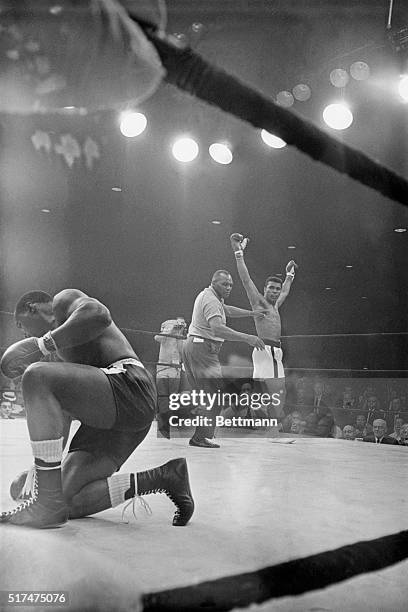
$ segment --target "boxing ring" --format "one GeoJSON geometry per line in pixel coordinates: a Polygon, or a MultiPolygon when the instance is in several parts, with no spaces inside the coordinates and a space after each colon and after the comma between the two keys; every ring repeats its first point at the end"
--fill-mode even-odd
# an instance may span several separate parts
{"type": "MultiPolygon", "coordinates": [[[[54,610],[119,612],[172,610],[176,611],[249,609],[262,611],[345,610],[405,610],[408,599],[408,550],[406,474],[408,456],[406,447],[366,444],[337,439],[315,438],[284,434],[271,438],[254,435],[232,438],[221,436],[223,446],[216,451],[189,447],[185,437],[157,438],[155,424],[147,438],[122,467],[122,472],[142,470],[180,456],[186,456],[197,510],[188,526],[176,530],[171,524],[172,504],[164,495],[147,497],[152,513],[138,507],[124,512],[121,506],[84,519],[72,520],[63,528],[41,531],[2,525],[1,534],[3,568],[0,574],[1,611],[15,609],[7,600],[8,593],[40,592],[65,593],[65,603],[36,606],[36,610],[54,610]]],[[[188,48],[179,48],[148,23],[141,26],[156,48],[170,83],[253,124],[271,130],[307,154],[406,206],[408,201],[408,182],[358,151],[340,143],[221,70],[213,67],[188,48]]],[[[8,494],[10,481],[33,462],[24,420],[0,420],[1,510],[15,506],[8,494]]],[[[26,611],[33,606],[17,605],[26,611]]]]}
{"type": "MultiPolygon", "coordinates": [[[[41,608],[78,611],[183,610],[219,610],[246,609],[299,611],[309,609],[336,610],[404,610],[408,594],[406,579],[408,549],[406,481],[407,447],[368,444],[340,439],[310,437],[282,432],[272,438],[258,431],[246,431],[233,436],[221,427],[215,434],[222,447],[214,451],[189,447],[188,438],[192,432],[172,428],[170,440],[158,436],[155,421],[148,436],[121,468],[122,473],[135,472],[180,456],[187,457],[196,510],[189,525],[180,530],[171,526],[172,504],[167,497],[158,495],[145,498],[151,508],[119,506],[85,519],[72,520],[61,529],[40,531],[4,525],[1,531],[4,565],[0,580],[2,592],[64,592],[70,604],[41,608]]],[[[15,504],[8,495],[9,482],[32,463],[31,452],[24,419],[0,420],[1,508],[6,510],[15,504]]],[[[148,338],[155,332],[126,329],[127,335],[148,338]]],[[[287,375],[305,376],[303,368],[293,368],[287,375]]],[[[330,382],[354,382],[354,378],[330,378],[330,382]]],[[[225,369],[230,377],[243,368],[230,367],[225,369]]],[[[374,377],[382,372],[368,372],[370,381],[385,382],[374,377]]],[[[344,410],[332,409],[337,421],[344,410]]],[[[318,374],[314,369],[307,370],[313,378],[318,374]]],[[[318,370],[319,376],[328,375],[327,370],[318,370]]],[[[74,423],[70,436],[74,434],[79,423],[74,423]]],[[[13,609],[5,605],[3,594],[2,610],[13,609]]],[[[318,340],[309,335],[307,342],[318,340]]]]}
{"type": "MultiPolygon", "coordinates": [[[[185,439],[159,440],[153,431],[121,469],[136,471],[181,455],[187,457],[197,510],[187,528],[175,529],[171,526],[172,504],[164,495],[147,497],[153,513],[150,517],[140,508],[122,518],[122,507],[103,512],[97,516],[71,521],[63,529],[40,531],[7,526],[1,529],[3,566],[0,589],[10,591],[69,591],[70,606],[54,609],[81,610],[227,610],[272,598],[259,610],[354,609],[403,610],[408,596],[407,559],[397,565],[408,553],[406,525],[407,502],[405,492],[407,456],[405,448],[381,446],[339,440],[300,438],[291,444],[284,444],[286,439],[222,439],[222,449],[216,452],[188,447],[185,439]]],[[[31,454],[24,421],[1,421],[2,508],[12,507],[14,502],[8,497],[8,484],[17,473],[31,464],[31,454]]]]}

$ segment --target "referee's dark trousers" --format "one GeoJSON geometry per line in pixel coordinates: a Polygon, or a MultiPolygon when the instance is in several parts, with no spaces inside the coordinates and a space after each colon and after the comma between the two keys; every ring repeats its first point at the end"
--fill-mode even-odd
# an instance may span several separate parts
{"type": "Polygon", "coordinates": [[[197,426],[193,438],[197,440],[214,437],[216,422],[215,417],[219,414],[222,407],[218,399],[218,393],[222,393],[224,386],[221,367],[218,355],[223,343],[194,336],[189,336],[183,346],[183,361],[188,381],[191,388],[198,391],[202,390],[211,395],[216,394],[217,398],[212,408],[208,410],[208,404],[200,404],[200,408],[194,411],[195,414],[209,417],[211,425],[207,426],[197,426]]]}

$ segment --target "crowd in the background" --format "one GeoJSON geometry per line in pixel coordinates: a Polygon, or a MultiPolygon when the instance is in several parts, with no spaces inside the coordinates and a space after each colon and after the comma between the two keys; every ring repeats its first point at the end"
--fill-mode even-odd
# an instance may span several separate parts
{"type": "Polygon", "coordinates": [[[379,441],[384,444],[400,443],[408,446],[408,381],[404,379],[346,379],[334,378],[320,379],[310,376],[290,375],[287,380],[286,417],[283,425],[284,431],[322,437],[341,438],[349,440],[359,439],[370,442],[379,441]]]}

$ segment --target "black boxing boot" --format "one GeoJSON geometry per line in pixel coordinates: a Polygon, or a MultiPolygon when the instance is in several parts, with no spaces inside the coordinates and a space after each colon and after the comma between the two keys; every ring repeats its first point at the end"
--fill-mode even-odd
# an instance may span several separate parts
{"type": "Polygon", "coordinates": [[[41,469],[36,464],[33,474],[32,488],[30,497],[13,509],[0,514],[0,522],[14,525],[39,528],[50,528],[57,527],[65,523],[68,519],[68,510],[62,493],[61,478],[61,470],[60,466],[55,469],[41,469]]]}
{"type": "Polygon", "coordinates": [[[175,526],[185,526],[190,519],[194,511],[194,503],[189,483],[187,464],[185,458],[179,458],[170,461],[159,467],[136,474],[137,478],[137,495],[147,495],[153,493],[165,493],[172,500],[176,507],[176,511],[173,518],[172,524],[175,526]]]}

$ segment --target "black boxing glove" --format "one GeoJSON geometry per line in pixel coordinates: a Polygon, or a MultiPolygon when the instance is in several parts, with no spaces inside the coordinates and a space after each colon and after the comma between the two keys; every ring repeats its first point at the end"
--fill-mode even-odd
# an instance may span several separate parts
{"type": "Polygon", "coordinates": [[[244,238],[242,234],[236,233],[232,234],[231,233],[230,239],[231,245],[233,250],[235,254],[242,256],[243,252],[246,247],[249,240],[248,238],[244,238]]]}
{"type": "Polygon", "coordinates": [[[15,378],[21,376],[29,365],[39,361],[45,356],[57,350],[57,348],[50,332],[49,332],[41,338],[32,337],[21,340],[8,347],[2,357],[0,363],[0,368],[3,374],[9,378],[15,378]]]}

